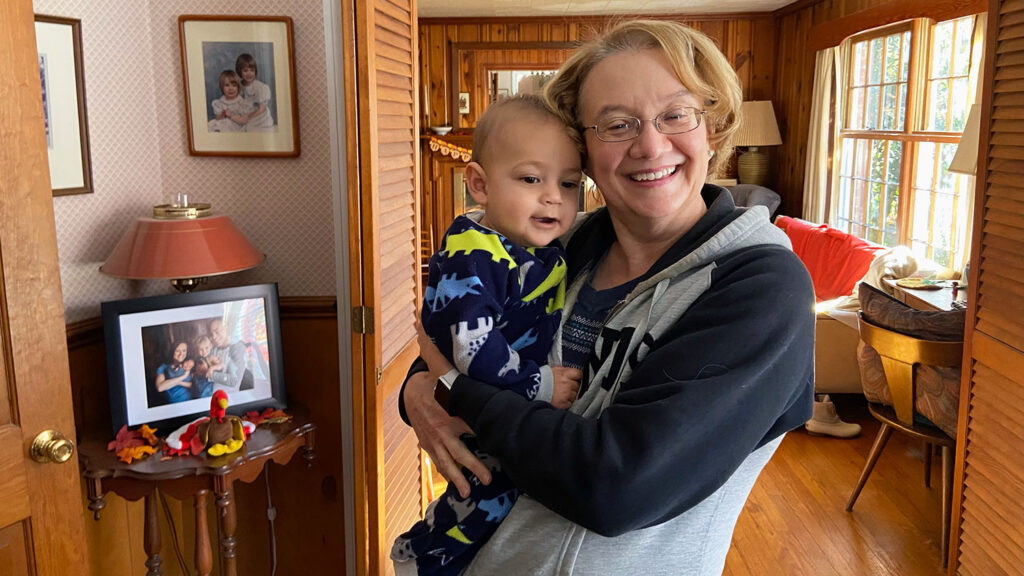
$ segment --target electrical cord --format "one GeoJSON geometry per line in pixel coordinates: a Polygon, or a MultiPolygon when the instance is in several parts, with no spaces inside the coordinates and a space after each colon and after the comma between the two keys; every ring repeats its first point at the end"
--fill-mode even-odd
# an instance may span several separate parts
{"type": "Polygon", "coordinates": [[[277,513],[276,509],[272,503],[270,484],[270,468],[268,465],[264,470],[265,480],[267,492],[267,514],[269,525],[271,567],[270,576],[275,576],[277,567],[276,540],[275,527],[274,523],[277,513]]]}
{"type": "Polygon", "coordinates": [[[180,544],[178,540],[178,534],[168,505],[162,493],[158,490],[154,490],[162,506],[163,510],[171,531],[173,547],[179,564],[181,568],[182,572],[185,576],[192,576],[186,565],[180,548],[180,544]]]}

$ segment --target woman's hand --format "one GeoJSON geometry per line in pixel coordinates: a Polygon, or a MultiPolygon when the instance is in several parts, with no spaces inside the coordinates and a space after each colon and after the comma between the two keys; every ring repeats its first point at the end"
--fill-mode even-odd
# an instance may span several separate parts
{"type": "Polygon", "coordinates": [[[435,379],[451,370],[453,366],[437,347],[425,332],[418,317],[415,322],[415,326],[417,331],[417,339],[420,350],[420,356],[427,364],[431,373],[435,379]]]}
{"type": "Polygon", "coordinates": [[[450,417],[434,399],[433,391],[437,380],[428,372],[420,372],[411,375],[406,383],[403,397],[408,418],[418,438],[420,447],[426,451],[437,468],[445,478],[455,486],[464,499],[470,495],[470,484],[461,471],[461,466],[465,466],[479,478],[483,484],[490,484],[491,478],[489,470],[465,445],[460,438],[461,434],[473,432],[462,419],[450,417]]]}

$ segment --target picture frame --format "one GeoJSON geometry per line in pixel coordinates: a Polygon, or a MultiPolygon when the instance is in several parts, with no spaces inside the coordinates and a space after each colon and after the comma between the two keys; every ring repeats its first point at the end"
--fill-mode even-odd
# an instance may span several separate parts
{"type": "Polygon", "coordinates": [[[164,435],[208,413],[213,392],[223,389],[228,395],[228,412],[239,415],[249,411],[286,407],[281,348],[277,284],[263,284],[230,288],[103,302],[101,306],[106,347],[112,429],[115,433],[124,425],[132,427],[148,424],[164,435]]]}
{"type": "Polygon", "coordinates": [[[81,21],[76,19],[36,14],[35,28],[41,87],[51,186],[53,195],[58,196],[93,193],[93,187],[89,144],[81,34],[81,21]]]}
{"type": "Polygon", "coordinates": [[[458,95],[457,105],[459,114],[470,114],[470,96],[469,92],[459,92],[458,95]]]}
{"type": "Polygon", "coordinates": [[[297,95],[295,76],[292,21],[290,17],[203,15],[183,15],[178,18],[189,154],[197,156],[297,157],[300,152],[297,95]]]}

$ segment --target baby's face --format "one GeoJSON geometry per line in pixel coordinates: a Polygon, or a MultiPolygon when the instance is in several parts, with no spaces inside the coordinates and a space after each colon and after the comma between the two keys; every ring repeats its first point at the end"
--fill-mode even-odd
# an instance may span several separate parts
{"type": "Polygon", "coordinates": [[[241,77],[246,85],[251,84],[256,77],[256,68],[249,66],[242,69],[241,77]]]}
{"type": "Polygon", "coordinates": [[[513,242],[524,247],[545,246],[566,232],[574,222],[582,176],[580,154],[561,123],[552,118],[541,118],[534,114],[522,114],[508,119],[495,129],[497,137],[489,140],[483,159],[486,178],[485,214],[481,224],[499,232],[513,242]]]}
{"type": "Polygon", "coordinates": [[[228,99],[233,99],[238,96],[239,91],[239,87],[236,83],[232,82],[224,82],[222,85],[222,89],[224,96],[228,99]]]}

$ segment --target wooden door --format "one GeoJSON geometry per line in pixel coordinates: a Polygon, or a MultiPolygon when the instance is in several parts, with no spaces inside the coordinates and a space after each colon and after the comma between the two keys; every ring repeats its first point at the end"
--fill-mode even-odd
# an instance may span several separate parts
{"type": "Polygon", "coordinates": [[[961,389],[953,525],[951,532],[949,574],[991,574],[1024,575],[1024,378],[1024,204],[1024,0],[991,0],[989,4],[984,83],[982,114],[968,301],[968,323],[965,341],[964,381],[961,389]]]}
{"type": "Polygon", "coordinates": [[[16,0],[0,3],[0,68],[5,74],[0,86],[0,572],[6,575],[63,576],[88,573],[77,457],[62,464],[39,464],[27,457],[34,436],[45,429],[56,429],[71,439],[75,439],[54,220],[43,121],[32,0],[16,0]]]}
{"type": "Polygon", "coordinates": [[[414,325],[420,298],[418,168],[419,154],[416,4],[414,0],[346,0],[346,28],[354,41],[345,43],[349,181],[350,269],[354,327],[353,348],[353,425],[357,432],[355,462],[356,565],[358,574],[391,574],[393,569],[388,554],[392,540],[421,516],[423,509],[422,461],[414,433],[399,418],[397,410],[398,391],[407,369],[417,354],[414,325]]]}

